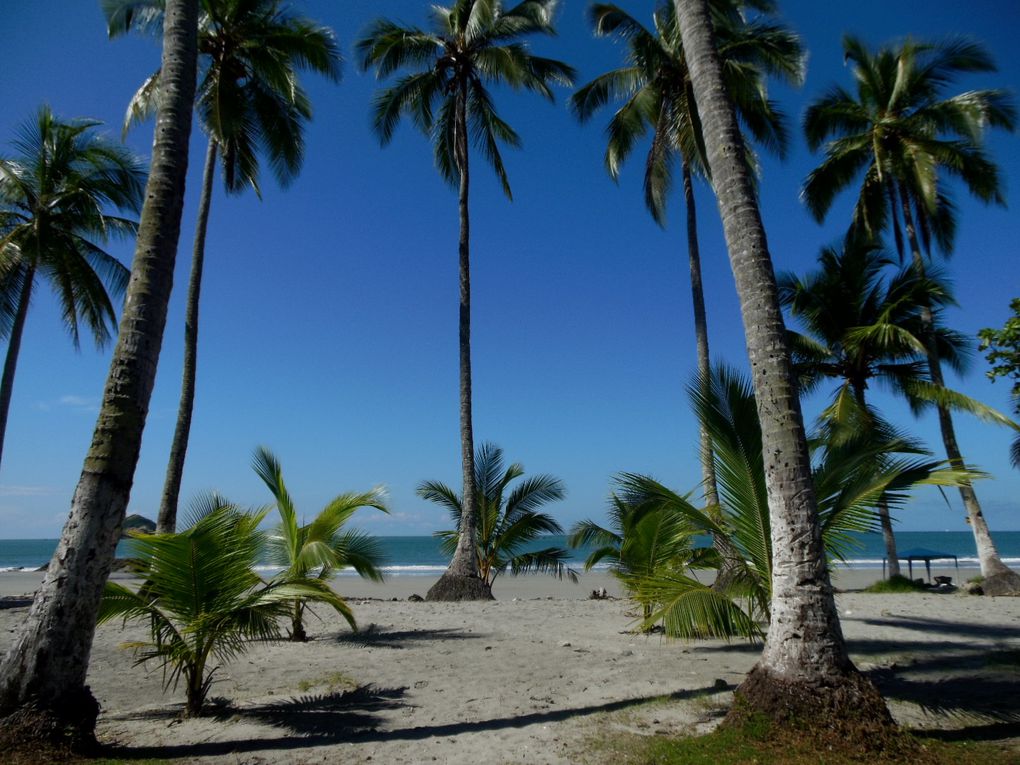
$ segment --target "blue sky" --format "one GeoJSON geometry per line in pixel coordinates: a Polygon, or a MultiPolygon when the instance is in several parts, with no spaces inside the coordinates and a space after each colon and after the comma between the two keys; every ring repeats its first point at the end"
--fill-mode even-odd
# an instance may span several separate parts
{"type": "MultiPolygon", "coordinates": [[[[448,525],[446,515],[415,497],[414,486],[425,478],[458,484],[456,194],[438,178],[425,138],[404,125],[388,148],[380,148],[367,116],[376,81],[352,64],[352,42],[377,15],[423,24],[427,4],[418,0],[308,0],[293,4],[336,30],[347,60],[340,85],[304,78],[315,105],[303,173],[286,191],[265,177],[262,197],[215,194],[208,236],[195,419],[181,497],[214,489],[243,504],[263,504],[269,497],[249,466],[251,451],[263,443],[278,453],[297,505],[310,515],[338,492],[386,485],[393,513],[359,515],[361,526],[381,534],[426,534],[448,525]]],[[[691,490],[699,480],[696,427],[683,392],[695,363],[681,199],[673,200],[670,228],[660,231],[645,211],[640,192],[642,157],[637,154],[615,186],[602,169],[605,118],[580,127],[570,115],[563,90],[555,102],[499,91],[499,110],[523,137],[524,149],[504,153],[516,199],[508,204],[488,170],[476,160],[472,191],[475,438],[494,441],[530,472],[551,472],[566,482],[569,497],[554,510],[565,527],[583,517],[602,518],[613,472],[647,472],[681,491],[691,490]]],[[[799,183],[817,161],[806,149],[797,126],[807,104],[833,82],[849,85],[839,40],[849,30],[874,45],[906,35],[928,38],[967,33],[986,43],[999,65],[999,74],[966,79],[959,87],[1018,87],[1020,7],[992,0],[829,3],[786,0],[780,10],[811,51],[804,88],[773,87],[790,121],[793,143],[786,163],[765,159],[761,189],[763,215],[777,269],[804,272],[845,227],[851,196],[842,197],[822,227],[798,203],[799,183]]],[[[111,351],[74,351],[46,289],[36,294],[25,332],[0,476],[0,538],[56,537],[62,527],[94,424],[111,351]]],[[[97,2],[38,3],[17,0],[5,4],[6,41],[0,56],[0,148],[43,102],[63,117],[94,116],[117,136],[125,106],[138,84],[158,66],[158,44],[138,37],[108,41],[97,2]]],[[[956,253],[948,266],[961,305],[947,319],[966,334],[1004,323],[1010,299],[1020,294],[1020,220],[1012,209],[981,207],[957,192],[961,218],[956,253]]],[[[155,517],[177,408],[186,284],[205,136],[195,129],[175,287],[160,365],[129,511],[155,517]]],[[[711,339],[715,358],[745,367],[741,323],[714,200],[703,186],[698,199],[711,339]]],[[[964,456],[994,476],[977,487],[993,530],[1020,529],[1020,474],[1007,464],[1010,432],[961,416],[957,419],[964,456]]],[[[621,63],[622,47],[590,36],[584,1],[564,0],[558,16],[559,38],[534,40],[536,51],[574,64],[581,83],[621,63]]],[[[926,491],[899,514],[903,530],[965,530],[959,496],[926,491]]],[[[984,359],[975,353],[969,374],[955,386],[1003,410],[1008,407],[1007,384],[986,381],[984,359]]],[[[1018,137],[999,133],[987,140],[1015,204],[1020,182],[1018,137]]],[[[915,421],[902,405],[880,394],[874,398],[889,416],[941,452],[934,415],[915,421]]],[[[151,124],[134,129],[127,143],[144,156],[151,146],[151,124]]],[[[619,4],[647,22],[654,3],[625,0],[619,4]]],[[[120,244],[112,250],[127,263],[133,249],[120,244]]],[[[809,418],[823,401],[806,402],[809,418]]]]}

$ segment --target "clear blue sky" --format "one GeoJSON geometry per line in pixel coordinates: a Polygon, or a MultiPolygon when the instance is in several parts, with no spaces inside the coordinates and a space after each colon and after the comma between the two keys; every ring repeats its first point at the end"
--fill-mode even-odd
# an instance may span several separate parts
{"type": "MultiPolygon", "coordinates": [[[[213,488],[240,503],[261,504],[269,497],[248,465],[253,447],[263,443],[277,452],[298,507],[311,514],[338,492],[386,485],[394,514],[358,516],[362,526],[379,534],[426,534],[448,525],[445,515],[413,495],[423,478],[458,483],[456,197],[434,171],[429,145],[407,125],[384,150],[369,129],[369,105],[377,82],[352,64],[352,42],[377,15],[423,24],[427,4],[421,0],[307,0],[293,5],[337,30],[347,61],[341,85],[304,78],[316,108],[303,173],[287,191],[265,178],[263,199],[215,194],[208,239],[196,408],[182,498],[213,488]]],[[[564,90],[555,102],[500,91],[497,104],[525,141],[523,151],[505,153],[516,201],[508,203],[479,161],[473,179],[475,438],[495,441],[531,472],[550,472],[564,479],[570,495],[555,511],[565,527],[581,517],[602,518],[613,472],[644,471],[685,492],[698,483],[696,428],[683,389],[695,365],[682,207],[672,205],[672,226],[663,232],[649,219],[640,196],[642,157],[637,154],[617,187],[602,170],[604,118],[580,127],[569,115],[564,90]]],[[[764,161],[762,209],[776,268],[803,272],[844,228],[851,197],[842,198],[824,227],[815,224],[798,202],[798,185],[814,164],[797,127],[806,104],[834,82],[849,84],[839,39],[848,30],[875,44],[903,36],[973,35],[990,47],[1001,72],[970,79],[960,87],[1018,87],[1020,6],[994,0],[827,3],[785,0],[780,9],[811,51],[803,89],[773,88],[792,124],[793,146],[788,162],[764,161]]],[[[39,290],[26,327],[0,476],[0,539],[58,536],[93,428],[110,355],[86,343],[74,353],[49,293],[39,290]]],[[[0,148],[43,102],[63,117],[94,116],[118,134],[125,105],[139,83],[158,66],[159,45],[147,39],[107,40],[98,2],[4,2],[5,43],[0,56],[0,148]]],[[[993,133],[987,143],[1002,169],[1013,210],[980,207],[959,192],[960,224],[956,254],[949,266],[961,307],[947,319],[966,334],[1004,322],[1010,299],[1020,294],[1020,220],[1014,212],[1020,190],[1019,137],[993,133]]],[[[204,140],[196,128],[174,296],[129,511],[155,517],[177,407],[182,350],[182,316],[204,140]]],[[[715,358],[745,367],[742,329],[714,200],[703,187],[698,196],[711,338],[715,358]]],[[[1010,432],[959,416],[963,454],[995,477],[977,487],[993,530],[1020,529],[1020,474],[1007,464],[1010,432]]],[[[621,46],[590,36],[582,0],[564,0],[559,15],[560,37],[534,41],[535,50],[577,66],[581,83],[620,63],[621,46]]],[[[965,530],[958,496],[930,491],[900,513],[901,529],[965,530]]],[[[1008,407],[1007,385],[985,380],[986,363],[975,353],[970,374],[953,384],[994,406],[1008,407]]],[[[892,399],[877,397],[887,414],[941,452],[934,415],[916,421],[892,399]]],[[[128,144],[147,156],[152,124],[134,129],[128,144]]],[[[620,5],[647,21],[654,3],[623,0],[620,5]]],[[[129,262],[132,248],[119,245],[114,252],[129,262]]]]}

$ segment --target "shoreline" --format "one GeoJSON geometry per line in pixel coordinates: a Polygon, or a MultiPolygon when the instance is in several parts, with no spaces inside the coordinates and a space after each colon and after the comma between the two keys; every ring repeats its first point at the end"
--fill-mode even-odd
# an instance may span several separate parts
{"type": "MultiPolygon", "coordinates": [[[[623,599],[624,593],[617,579],[607,570],[580,572],[578,584],[546,575],[530,574],[498,577],[493,584],[493,595],[497,600],[564,599],[569,600],[588,599],[592,591],[605,588],[611,597],[623,599]]],[[[398,574],[389,576],[381,583],[373,582],[351,575],[334,576],[331,581],[332,587],[347,599],[405,600],[413,595],[424,596],[438,578],[438,574],[398,574]]],[[[20,570],[0,572],[0,597],[30,597],[41,584],[45,572],[20,570]]],[[[882,569],[839,567],[832,572],[833,587],[838,592],[853,592],[862,590],[871,584],[882,579],[882,569]]],[[[931,576],[949,576],[957,588],[980,573],[979,569],[972,568],[932,565],[931,576]]],[[[922,564],[914,568],[914,578],[927,578],[922,564]]],[[[131,580],[130,575],[114,572],[110,579],[131,580]]]]}

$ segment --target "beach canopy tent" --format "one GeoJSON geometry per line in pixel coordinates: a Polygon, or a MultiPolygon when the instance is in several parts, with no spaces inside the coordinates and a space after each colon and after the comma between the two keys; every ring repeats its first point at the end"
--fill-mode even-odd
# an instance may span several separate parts
{"type": "MultiPolygon", "coordinates": [[[[934,551],[924,548],[912,548],[912,549],[900,552],[896,555],[899,560],[907,560],[910,578],[913,579],[912,572],[912,563],[915,561],[924,561],[926,569],[928,581],[931,582],[931,561],[936,560],[953,559],[958,573],[959,568],[957,556],[953,554],[934,551]]],[[[887,558],[883,558],[883,578],[885,578],[885,571],[887,562],[887,558]]]]}

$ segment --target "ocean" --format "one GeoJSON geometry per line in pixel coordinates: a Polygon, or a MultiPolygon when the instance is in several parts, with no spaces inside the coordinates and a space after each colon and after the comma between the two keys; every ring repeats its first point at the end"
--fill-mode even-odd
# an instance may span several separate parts
{"type": "MultiPolygon", "coordinates": [[[[429,536],[391,536],[379,538],[386,557],[383,571],[388,576],[437,576],[446,568],[447,558],[441,553],[437,541],[429,536]]],[[[903,532],[896,532],[898,548],[900,553],[917,547],[958,556],[960,567],[974,568],[978,566],[972,534],[968,531],[956,532],[903,532]]],[[[34,539],[30,540],[0,540],[0,572],[24,569],[36,569],[48,561],[56,547],[57,539],[34,539]]],[[[859,548],[850,555],[847,565],[855,569],[881,569],[884,555],[884,544],[879,534],[858,535],[859,548]]],[[[1020,530],[992,534],[1001,556],[1007,564],[1015,568],[1020,567],[1020,530]]],[[[558,535],[552,535],[543,539],[533,547],[566,546],[566,537],[558,535]]],[[[584,548],[572,551],[571,565],[580,570],[588,553],[584,548]]],[[[118,557],[126,557],[130,554],[127,547],[131,542],[122,542],[118,548],[118,557]]],[[[341,572],[339,576],[355,576],[355,572],[341,572]]],[[[259,567],[269,572],[273,570],[271,566],[259,567]]]]}

